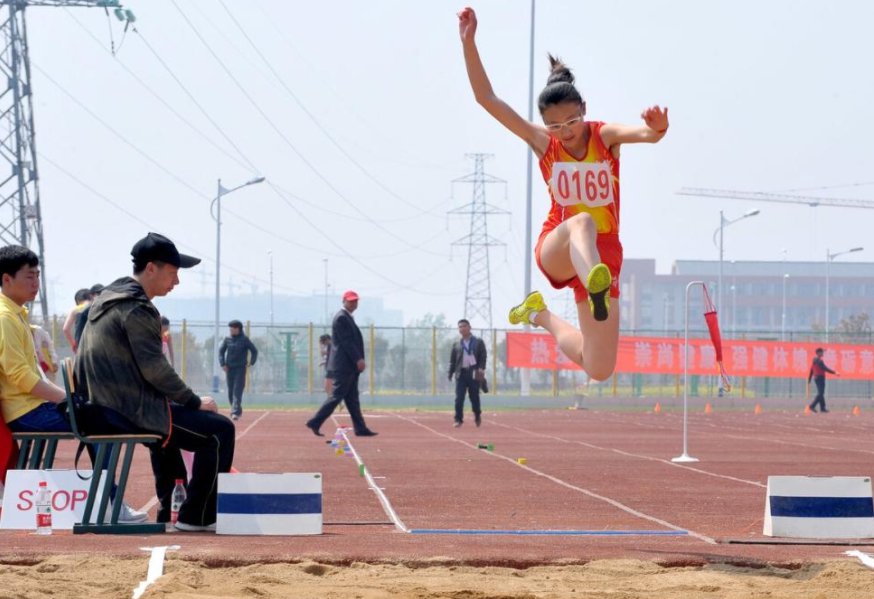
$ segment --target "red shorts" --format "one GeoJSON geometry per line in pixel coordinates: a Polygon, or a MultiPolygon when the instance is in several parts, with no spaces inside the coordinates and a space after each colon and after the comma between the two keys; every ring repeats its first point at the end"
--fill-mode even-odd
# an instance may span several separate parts
{"type": "MultiPolygon", "coordinates": [[[[602,262],[609,268],[613,279],[610,291],[610,298],[620,298],[619,277],[623,260],[623,249],[617,234],[598,234],[596,245],[602,262]]],[[[546,272],[541,262],[541,250],[543,242],[552,229],[544,229],[541,233],[535,248],[535,258],[537,266],[555,289],[561,289],[567,287],[572,288],[574,292],[575,302],[579,303],[584,301],[589,297],[584,283],[576,276],[566,281],[558,282],[552,279],[546,272]]]]}

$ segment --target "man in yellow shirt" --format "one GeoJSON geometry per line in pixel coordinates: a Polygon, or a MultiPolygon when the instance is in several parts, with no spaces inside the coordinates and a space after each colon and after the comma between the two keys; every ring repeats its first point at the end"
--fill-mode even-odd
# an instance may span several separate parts
{"type": "MultiPolygon", "coordinates": [[[[43,377],[37,359],[27,311],[24,305],[34,300],[39,290],[40,279],[39,258],[34,252],[25,247],[12,245],[0,248],[0,411],[11,432],[70,432],[70,424],[58,410],[57,405],[66,399],[66,391],[43,377]]],[[[123,503],[119,521],[134,522],[146,520],[148,514],[136,511],[123,503]]]]}

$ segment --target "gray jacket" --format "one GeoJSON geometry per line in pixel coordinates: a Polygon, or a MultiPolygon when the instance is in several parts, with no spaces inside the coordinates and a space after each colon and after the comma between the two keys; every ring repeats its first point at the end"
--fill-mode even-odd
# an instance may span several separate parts
{"type": "MultiPolygon", "coordinates": [[[[487,351],[483,340],[472,335],[469,337],[469,349],[476,360],[476,370],[485,370],[487,365],[487,351]]],[[[462,370],[464,350],[461,338],[453,344],[450,356],[448,375],[451,378],[462,370]]]]}
{"type": "Polygon", "coordinates": [[[169,400],[192,409],[199,409],[202,401],[180,378],[162,353],[160,314],[148,298],[141,285],[130,276],[111,283],[95,300],[91,306],[75,362],[75,373],[79,392],[85,395],[94,403],[116,410],[137,426],[151,432],[166,435],[170,430],[169,400]]]}

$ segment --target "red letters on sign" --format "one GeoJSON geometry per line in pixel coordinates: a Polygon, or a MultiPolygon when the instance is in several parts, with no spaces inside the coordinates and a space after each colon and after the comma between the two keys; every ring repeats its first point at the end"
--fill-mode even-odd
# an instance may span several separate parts
{"type": "MultiPolygon", "coordinates": [[[[87,498],[87,491],[83,490],[75,490],[71,492],[63,490],[52,492],[52,509],[55,511],[75,510],[77,504],[84,502],[87,498]]],[[[29,511],[35,507],[33,500],[34,491],[24,490],[19,495],[20,502],[16,508],[21,511],[29,511]]]]}

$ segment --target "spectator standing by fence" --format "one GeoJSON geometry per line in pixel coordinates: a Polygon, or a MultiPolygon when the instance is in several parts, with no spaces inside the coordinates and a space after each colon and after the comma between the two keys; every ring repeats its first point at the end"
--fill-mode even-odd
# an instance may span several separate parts
{"type": "Polygon", "coordinates": [[[817,406],[820,406],[822,414],[828,412],[825,401],[825,386],[826,372],[840,377],[838,373],[828,367],[824,362],[822,358],[824,352],[823,348],[817,348],[815,351],[816,356],[813,360],[809,373],[808,380],[808,386],[812,379],[816,385],[817,393],[813,402],[809,407],[812,412],[817,412],[817,406]]]}
{"type": "Polygon", "coordinates": [[[219,362],[227,377],[228,397],[231,408],[231,420],[238,420],[242,414],[242,396],[245,388],[247,369],[255,364],[258,356],[258,351],[256,347],[243,331],[243,323],[238,320],[232,320],[228,324],[230,335],[224,339],[219,349],[219,362]]]}
{"type": "Polygon", "coordinates": [[[450,381],[456,376],[456,387],[454,426],[459,428],[463,423],[463,413],[465,394],[469,395],[472,409],[477,427],[481,426],[480,385],[485,379],[485,370],[487,363],[487,352],[484,341],[472,335],[469,321],[461,318],[458,322],[458,328],[461,338],[453,344],[450,356],[448,376],[450,381]]]}

